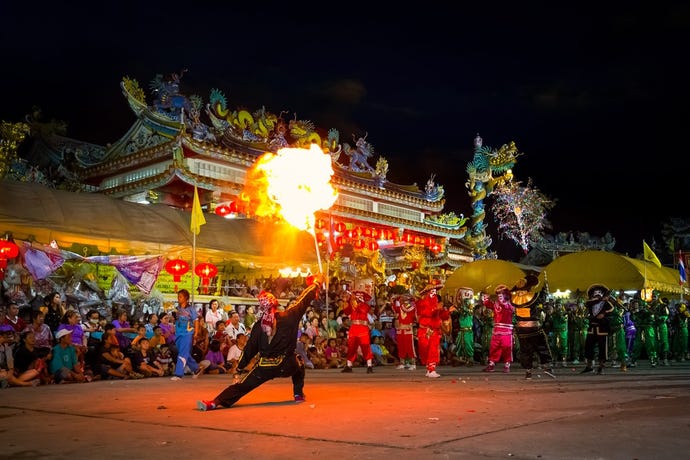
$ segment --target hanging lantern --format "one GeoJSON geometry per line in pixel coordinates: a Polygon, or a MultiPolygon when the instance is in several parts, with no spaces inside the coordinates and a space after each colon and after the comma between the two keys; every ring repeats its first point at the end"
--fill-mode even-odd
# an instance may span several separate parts
{"type": "Polygon", "coordinates": [[[405,233],[403,237],[403,241],[410,244],[414,243],[414,239],[415,239],[414,235],[410,233],[405,233]]]}
{"type": "Polygon", "coordinates": [[[345,232],[346,228],[345,224],[341,222],[339,222],[334,225],[335,232],[341,233],[345,232]]]}
{"type": "Polygon", "coordinates": [[[220,204],[222,205],[218,205],[215,209],[215,213],[220,216],[224,217],[231,213],[230,205],[226,204],[220,204]]]}
{"type": "Polygon", "coordinates": [[[181,259],[172,259],[167,262],[164,267],[167,272],[172,275],[175,283],[180,282],[182,275],[186,274],[189,270],[189,264],[185,261],[181,259]]]}
{"type": "Polygon", "coordinates": [[[429,247],[430,251],[434,253],[438,253],[440,252],[442,248],[440,244],[436,243],[434,243],[429,247]]]}
{"type": "Polygon", "coordinates": [[[317,240],[318,243],[323,243],[326,239],[326,237],[324,233],[320,232],[318,233],[316,233],[315,236],[317,240]]]}
{"type": "Polygon", "coordinates": [[[13,259],[17,257],[19,253],[19,250],[17,245],[11,241],[4,239],[0,239],[0,280],[4,279],[4,270],[7,266],[8,259],[13,259]]]}
{"type": "Polygon", "coordinates": [[[379,244],[375,241],[370,241],[367,246],[367,248],[371,251],[375,251],[379,249],[379,244]]]}
{"type": "Polygon", "coordinates": [[[12,259],[17,257],[19,253],[19,249],[17,245],[10,241],[4,239],[0,239],[0,259],[12,259]]]}
{"type": "Polygon", "coordinates": [[[324,229],[326,226],[326,221],[323,219],[320,218],[315,220],[314,228],[318,230],[324,229]]]}
{"type": "Polygon", "coordinates": [[[218,268],[214,264],[210,263],[202,263],[195,266],[195,272],[201,279],[201,286],[204,294],[208,294],[210,279],[216,276],[218,272],[218,268]]]}
{"type": "Polygon", "coordinates": [[[232,202],[220,204],[215,209],[215,213],[223,217],[230,215],[239,214],[239,206],[236,201],[232,201],[232,202]]]}
{"type": "Polygon", "coordinates": [[[360,250],[364,248],[365,246],[365,241],[361,239],[359,239],[355,241],[353,245],[354,248],[360,250]]]}

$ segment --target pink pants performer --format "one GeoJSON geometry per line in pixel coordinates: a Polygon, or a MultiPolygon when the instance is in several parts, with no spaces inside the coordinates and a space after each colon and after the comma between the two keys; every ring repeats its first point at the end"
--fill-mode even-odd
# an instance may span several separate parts
{"type": "Polygon", "coordinates": [[[494,314],[494,323],[490,345],[489,360],[488,366],[483,371],[492,373],[495,369],[495,364],[499,362],[504,362],[504,372],[510,372],[510,366],[513,360],[513,321],[514,307],[510,301],[511,297],[509,289],[505,285],[501,285],[496,288],[497,301],[491,301],[486,293],[482,295],[482,301],[485,306],[493,310],[494,314]]]}

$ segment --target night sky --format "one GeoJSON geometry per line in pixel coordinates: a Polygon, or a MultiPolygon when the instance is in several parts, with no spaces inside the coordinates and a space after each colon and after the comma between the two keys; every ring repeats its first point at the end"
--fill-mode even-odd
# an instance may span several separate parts
{"type": "MultiPolygon", "coordinates": [[[[531,184],[557,203],[548,216],[554,228],[548,232],[586,231],[597,237],[609,232],[618,241],[614,250],[634,257],[642,251],[642,240],[660,242],[661,223],[673,216],[687,217],[687,132],[690,119],[690,81],[687,76],[690,5],[686,2],[626,2],[619,6],[551,5],[558,2],[513,2],[503,6],[466,6],[459,2],[425,2],[423,11],[398,7],[382,15],[355,3],[337,3],[316,11],[292,2],[290,11],[269,8],[249,10],[254,1],[241,6],[199,1],[180,5],[139,2],[136,7],[93,5],[88,11],[15,2],[5,6],[0,34],[3,50],[1,120],[18,121],[35,106],[41,107],[45,119],[66,120],[70,137],[100,144],[117,141],[135,120],[118,86],[123,75],[138,80],[152,102],[147,84],[157,75],[187,70],[180,87],[185,95],[199,94],[207,102],[211,87],[223,90],[231,108],[288,110],[324,129],[336,128],[346,143],[366,133],[376,155],[389,160],[389,181],[423,186],[432,173],[447,192],[446,212],[471,215],[466,187],[466,164],[472,160],[474,136],[480,134],[485,144],[495,148],[514,140],[522,154],[514,170],[516,180],[531,184]]],[[[514,243],[493,235],[499,257],[515,259],[521,254],[514,243]]]]}

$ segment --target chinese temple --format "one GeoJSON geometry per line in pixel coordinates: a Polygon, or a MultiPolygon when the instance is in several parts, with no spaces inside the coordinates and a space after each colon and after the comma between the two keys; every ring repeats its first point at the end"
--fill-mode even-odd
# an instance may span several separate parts
{"type": "Polygon", "coordinates": [[[159,75],[150,83],[151,97],[150,101],[137,81],[126,77],[121,82],[122,92],[136,119],[131,127],[116,143],[100,146],[54,134],[35,141],[27,162],[31,165],[51,164],[73,188],[136,203],[160,203],[178,209],[191,210],[195,186],[203,212],[235,220],[254,218],[245,208],[242,198],[248,171],[263,154],[287,147],[308,147],[315,144],[331,157],[334,174],[331,181],[338,194],[335,204],[326,212],[317,212],[314,228],[316,245],[329,264],[329,273],[340,278],[368,278],[382,280],[397,272],[412,271],[429,278],[473,260],[473,249],[465,240],[467,219],[452,212],[444,213],[444,188],[430,177],[424,186],[396,184],[387,180],[388,162],[383,156],[375,158],[373,146],[367,141],[368,135],[351,134],[352,142],[345,142],[336,129],[322,130],[309,121],[287,116],[289,112],[271,113],[263,107],[253,112],[243,108],[231,109],[222,90],[212,89],[207,102],[198,95],[186,95],[181,90],[183,73],[166,76],[159,75]]]}

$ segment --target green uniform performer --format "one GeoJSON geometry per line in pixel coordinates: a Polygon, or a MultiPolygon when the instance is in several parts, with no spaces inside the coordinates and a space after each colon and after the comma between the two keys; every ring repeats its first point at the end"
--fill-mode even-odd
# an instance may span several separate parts
{"type": "Polygon", "coordinates": [[[625,332],[623,325],[623,316],[625,309],[615,298],[611,297],[611,301],[614,306],[613,312],[609,316],[610,334],[612,338],[611,345],[614,358],[614,363],[620,363],[620,368],[622,372],[627,372],[627,360],[625,332]]]}
{"type": "Polygon", "coordinates": [[[633,313],[633,321],[637,328],[633,354],[633,362],[636,362],[640,358],[642,349],[646,351],[651,366],[656,368],[657,362],[657,347],[655,321],[654,313],[647,303],[642,300],[639,301],[640,306],[638,310],[633,313]]]}
{"type": "Polygon", "coordinates": [[[657,344],[658,346],[657,350],[659,359],[662,365],[666,366],[670,365],[668,360],[670,350],[668,324],[669,313],[668,302],[665,302],[666,299],[660,298],[660,292],[657,290],[653,290],[652,299],[650,305],[655,316],[654,324],[656,329],[657,344]]]}
{"type": "Polygon", "coordinates": [[[462,303],[458,309],[453,314],[457,315],[458,327],[458,332],[455,344],[455,353],[462,363],[469,367],[473,365],[474,357],[474,338],[472,326],[473,320],[472,299],[463,299],[462,303]]]}
{"type": "Polygon", "coordinates": [[[560,300],[556,300],[551,319],[551,323],[553,336],[554,360],[556,363],[560,362],[563,368],[567,366],[568,348],[568,317],[566,309],[560,300]]]}

